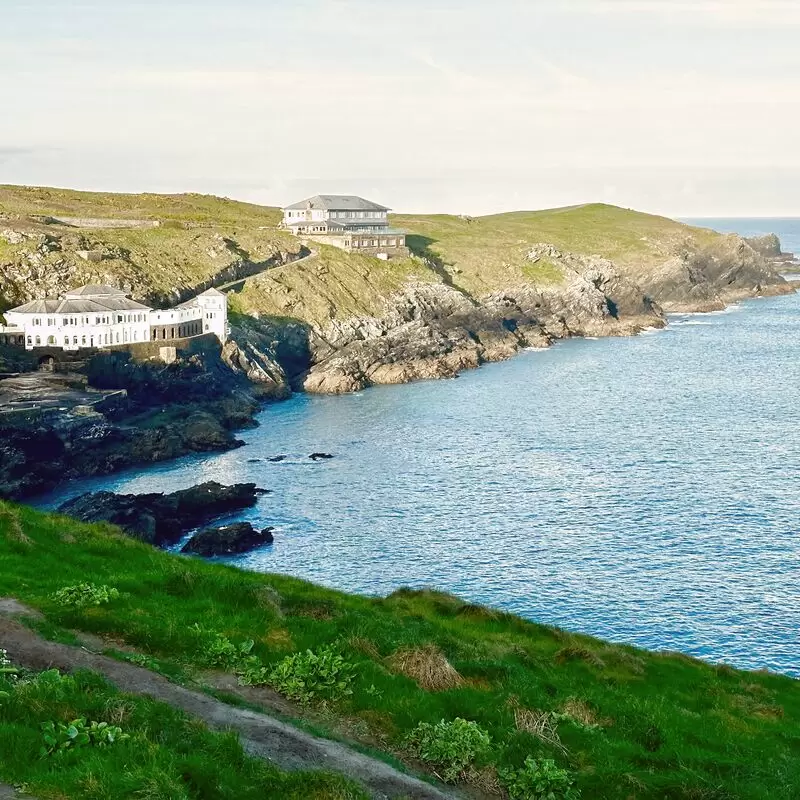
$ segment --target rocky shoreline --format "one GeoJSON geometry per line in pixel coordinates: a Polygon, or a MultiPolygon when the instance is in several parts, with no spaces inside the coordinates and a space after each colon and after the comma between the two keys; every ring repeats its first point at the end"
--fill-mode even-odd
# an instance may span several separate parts
{"type": "MultiPolygon", "coordinates": [[[[543,260],[555,267],[562,280],[514,285],[476,299],[444,276],[441,282],[410,281],[382,300],[384,312],[368,316],[332,316],[325,322],[310,324],[297,319],[232,314],[232,335],[224,346],[214,345],[179,355],[174,364],[135,361],[127,352],[99,353],[79,370],[89,390],[124,393],[124,400],[107,407],[64,402],[26,412],[0,413],[0,497],[23,498],[46,492],[65,481],[171,459],[191,453],[225,451],[241,445],[234,432],[257,424],[254,417],[266,401],[283,400],[294,391],[335,394],[356,391],[375,385],[454,377],[464,370],[509,358],[521,350],[576,336],[622,336],[665,325],[667,311],[714,311],[745,298],[790,293],[795,290],[778,272],[792,262],[775,236],[749,241],[731,235],[700,251],[692,247],[666,258],[657,269],[636,275],[607,259],[571,253],[545,243],[529,247],[526,258],[532,266],[543,260]]],[[[6,347],[0,354],[0,369],[29,370],[22,353],[6,347]]]]}

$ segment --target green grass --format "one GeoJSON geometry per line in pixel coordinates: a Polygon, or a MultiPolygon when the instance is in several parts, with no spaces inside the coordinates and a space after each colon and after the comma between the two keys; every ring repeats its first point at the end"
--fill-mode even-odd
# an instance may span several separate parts
{"type": "Polygon", "coordinates": [[[116,534],[114,529],[87,525],[9,504],[0,519],[0,595],[12,595],[42,610],[49,624],[109,636],[188,671],[202,669],[206,659],[191,626],[223,634],[236,644],[253,639],[253,653],[268,667],[293,653],[334,643],[356,669],[351,695],[327,706],[326,713],[367,734],[363,740],[403,756],[408,735],[419,724],[462,718],[476,722],[491,735],[492,747],[477,767],[492,770],[522,767],[526,758],[551,759],[574,775],[584,798],[733,798],[789,800],[800,794],[800,685],[787,677],[711,665],[677,654],[655,654],[541,626],[431,591],[399,591],[384,599],[346,595],[288,577],[256,574],[165,554],[116,534]],[[461,676],[443,691],[427,691],[397,670],[394,653],[429,645],[437,647],[461,676]],[[57,605],[51,595],[63,586],[83,581],[117,587],[123,597],[106,605],[78,610],[57,605]],[[560,745],[536,736],[524,720],[537,719],[543,711],[554,724],[560,745]]]}
{"type": "Polygon", "coordinates": [[[20,786],[41,800],[69,798],[105,800],[136,797],[151,800],[184,800],[204,798],[239,800],[268,798],[302,800],[363,800],[366,795],[339,776],[317,773],[285,773],[264,761],[246,756],[235,735],[210,732],[205,726],[165,704],[118,691],[99,676],[86,671],[59,677],[51,671],[39,675],[24,674],[18,682],[0,676],[0,779],[20,786]],[[119,726],[128,737],[104,748],[90,746],[41,757],[43,723],[68,723],[78,718],[119,726]]]}
{"type": "Polygon", "coordinates": [[[71,189],[9,185],[0,185],[0,212],[18,215],[59,216],[90,218],[114,218],[152,220],[171,220],[193,223],[210,223],[218,225],[276,226],[281,218],[280,209],[252,204],[214,196],[191,193],[165,195],[149,193],[133,194],[79,191],[71,189]]]}
{"type": "MultiPolygon", "coordinates": [[[[407,243],[417,258],[383,261],[313,243],[320,256],[306,263],[270,270],[232,297],[233,309],[241,313],[287,318],[324,328],[334,319],[385,313],[387,299],[412,282],[446,282],[477,299],[522,285],[553,286],[566,280],[561,265],[543,260],[533,264],[526,256],[533,244],[550,243],[565,251],[610,258],[631,278],[644,277],[684,249],[696,250],[724,240],[720,235],[663,218],[603,204],[593,204],[559,209],[517,212],[466,219],[449,215],[392,215],[391,224],[407,231],[407,243]]],[[[263,264],[279,253],[299,253],[300,240],[276,228],[281,216],[279,209],[200,194],[159,195],[98,193],[40,187],[0,186],[0,215],[11,215],[9,225],[37,235],[59,236],[62,249],[42,256],[42,268],[63,271],[66,261],[72,285],[113,278],[131,288],[135,296],[165,299],[177,288],[188,290],[220,274],[239,260],[263,264]],[[73,229],[38,224],[35,217],[56,216],[159,220],[162,227],[145,229],[73,229]],[[100,277],[96,264],[84,262],[75,253],[82,248],[105,252],[100,277]]],[[[13,248],[0,245],[0,285],[7,283],[0,307],[16,302],[31,287],[14,283],[25,261],[18,250],[35,251],[35,240],[13,248]]]]}
{"type": "Polygon", "coordinates": [[[591,204],[543,211],[523,211],[479,217],[470,220],[448,215],[393,215],[392,224],[414,233],[417,245],[440,260],[451,273],[455,284],[478,296],[527,280],[547,284],[560,278],[559,268],[532,273],[526,255],[532,245],[543,243],[552,244],[565,251],[588,255],[598,255],[613,260],[619,267],[633,275],[665,261],[687,243],[702,246],[720,238],[718,234],[688,226],[673,220],[603,204],[591,204]]]}

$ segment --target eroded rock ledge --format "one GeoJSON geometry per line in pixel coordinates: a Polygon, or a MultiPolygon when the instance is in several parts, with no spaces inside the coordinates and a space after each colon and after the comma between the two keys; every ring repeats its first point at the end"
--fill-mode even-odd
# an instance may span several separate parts
{"type": "MultiPolygon", "coordinates": [[[[176,542],[183,534],[220,516],[252,507],[260,496],[268,492],[251,483],[224,485],[212,481],[172,493],[120,494],[105,491],[83,494],[64,503],[58,508],[59,512],[84,522],[107,522],[118,526],[134,538],[159,546],[176,542]]],[[[231,535],[231,543],[242,538],[231,535]]],[[[209,543],[215,537],[207,535],[209,543]]]]}
{"type": "Polygon", "coordinates": [[[334,320],[311,338],[310,354],[313,366],[298,378],[296,384],[308,392],[337,393],[356,391],[371,385],[402,383],[420,379],[455,377],[460,371],[488,362],[506,359],[525,348],[549,346],[554,340],[576,336],[626,335],[665,324],[664,315],[657,303],[606,259],[564,253],[545,243],[532,248],[527,257],[533,263],[544,257],[560,267],[565,280],[549,285],[519,285],[477,300],[446,283],[415,283],[386,300],[384,315],[334,320]]]}

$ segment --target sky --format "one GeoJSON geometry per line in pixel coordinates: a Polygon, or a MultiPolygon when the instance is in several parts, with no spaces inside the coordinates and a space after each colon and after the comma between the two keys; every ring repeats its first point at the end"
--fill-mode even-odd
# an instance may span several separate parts
{"type": "Polygon", "coordinates": [[[181,0],[0,0],[0,182],[112,191],[205,192],[272,205],[284,205],[318,193],[356,193],[405,212],[489,213],[600,201],[673,216],[800,216],[800,0],[181,0]]]}

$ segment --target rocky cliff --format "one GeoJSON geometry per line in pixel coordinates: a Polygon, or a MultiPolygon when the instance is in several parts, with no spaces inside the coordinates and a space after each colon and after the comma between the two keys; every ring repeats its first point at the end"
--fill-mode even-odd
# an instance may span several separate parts
{"type": "Polygon", "coordinates": [[[229,370],[247,378],[261,397],[282,398],[293,388],[319,392],[347,392],[371,385],[454,375],[466,368],[508,357],[524,347],[545,346],[559,337],[621,335],[664,324],[664,311],[708,311],[747,297],[792,291],[776,270],[780,246],[774,238],[749,241],[688,226],[674,221],[601,204],[473,218],[440,215],[396,217],[392,223],[406,229],[413,257],[386,262],[321,246],[311,257],[298,240],[276,229],[277,210],[201,196],[109,195],[0,186],[0,293],[10,302],[55,293],[85,281],[118,283],[149,301],[173,302],[200,288],[238,280],[230,289],[233,332],[220,357],[229,370]],[[92,226],[74,228],[89,217],[92,226]],[[103,228],[103,216],[116,221],[103,228]],[[115,227],[126,220],[134,227],[115,227]]]}

